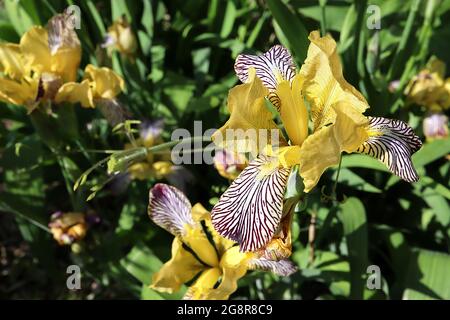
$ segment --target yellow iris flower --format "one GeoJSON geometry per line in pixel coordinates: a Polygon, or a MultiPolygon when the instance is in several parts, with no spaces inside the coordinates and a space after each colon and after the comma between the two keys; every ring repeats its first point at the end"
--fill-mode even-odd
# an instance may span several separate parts
{"type": "Polygon", "coordinates": [[[405,93],[409,101],[415,103],[428,109],[433,112],[442,112],[450,107],[450,78],[444,79],[446,67],[445,64],[440,60],[433,57],[428,63],[426,67],[415,76],[411,80],[405,90],[405,93]]]}
{"type": "Polygon", "coordinates": [[[124,80],[108,68],[99,68],[89,65],[85,68],[84,80],[80,83],[76,82],[78,68],[81,60],[81,49],[80,42],[76,33],[72,28],[67,28],[65,22],[65,13],[54,17],[48,22],[48,28],[34,26],[22,36],[19,44],[6,43],[0,45],[0,101],[17,105],[25,106],[30,113],[42,102],[53,101],[57,103],[68,102],[75,103],[79,102],[85,107],[95,107],[95,102],[100,102],[104,99],[114,99],[124,88],[124,80]]]}
{"type": "Polygon", "coordinates": [[[60,245],[69,245],[84,238],[87,232],[88,226],[85,217],[84,213],[72,212],[64,213],[58,212],[53,214],[49,226],[51,232],[54,238],[58,243],[60,245]]]}
{"type": "Polygon", "coordinates": [[[109,28],[104,42],[102,46],[108,49],[108,53],[111,54],[112,50],[116,50],[123,55],[131,59],[133,59],[134,54],[137,49],[137,42],[136,37],[130,25],[125,17],[121,17],[121,18],[115,21],[109,28]]]}
{"type": "Polygon", "coordinates": [[[297,164],[304,184],[304,192],[311,192],[326,169],[339,163],[342,152],[360,152],[378,158],[394,173],[409,182],[417,181],[418,177],[411,161],[411,155],[421,147],[421,142],[405,122],[375,117],[367,117],[362,115],[369,106],[362,94],[345,80],[334,40],[330,35],[320,37],[319,31],[313,31],[309,37],[311,42],[306,59],[298,73],[287,49],[277,45],[261,56],[241,55],[236,60],[235,69],[238,77],[243,83],[230,90],[228,98],[228,108],[231,114],[227,123],[214,134],[213,139],[219,146],[248,152],[251,148],[241,148],[250,144],[258,147],[258,157],[251,161],[223,195],[211,212],[213,225],[221,235],[238,242],[243,251],[263,250],[273,237],[278,237],[280,232],[280,222],[292,213],[283,209],[284,192],[291,169],[297,164]],[[288,140],[268,141],[267,145],[261,147],[261,141],[253,141],[255,136],[243,139],[228,135],[230,130],[258,130],[257,137],[270,130],[278,130],[271,113],[265,106],[264,98],[269,99],[277,109],[283,126],[288,136],[288,140]]]}
{"type": "Polygon", "coordinates": [[[172,246],[172,258],[162,266],[160,270],[153,275],[151,288],[163,292],[172,293],[178,291],[184,283],[192,282],[185,295],[184,299],[227,299],[237,288],[237,281],[245,275],[248,270],[257,269],[271,271],[277,274],[285,276],[289,275],[296,271],[296,267],[288,260],[273,261],[264,257],[259,256],[253,253],[241,253],[235,243],[226,239],[217,234],[212,226],[209,212],[199,203],[192,207],[189,201],[177,188],[163,184],[157,184],[150,191],[148,213],[152,221],[175,236],[172,246]]]}
{"type": "Polygon", "coordinates": [[[52,100],[63,82],[74,81],[81,58],[81,46],[76,33],[72,30],[61,28],[59,22],[62,15],[58,15],[49,21],[49,30],[39,26],[34,26],[22,36],[19,44],[6,43],[0,45],[0,86],[0,100],[7,103],[24,106],[31,112],[41,101],[52,100]]]}
{"type": "MultiPolygon", "coordinates": [[[[171,158],[169,154],[164,154],[160,155],[149,152],[145,161],[138,162],[133,164],[127,169],[132,179],[142,180],[155,179],[160,180],[172,174],[176,168],[175,167],[170,160],[171,158]]],[[[140,137],[136,141],[136,145],[126,144],[125,149],[135,148],[137,146],[149,148],[163,142],[161,135],[163,128],[163,122],[160,120],[156,121],[146,121],[141,124],[140,133],[140,137]]]]}

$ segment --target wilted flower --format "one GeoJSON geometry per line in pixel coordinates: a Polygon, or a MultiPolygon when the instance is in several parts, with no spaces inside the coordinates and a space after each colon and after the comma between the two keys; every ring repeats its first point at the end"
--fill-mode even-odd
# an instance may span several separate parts
{"type": "Polygon", "coordinates": [[[394,173],[408,182],[418,181],[418,176],[411,162],[411,155],[421,147],[421,142],[408,125],[402,121],[362,115],[369,106],[361,93],[344,79],[335,41],[330,35],[321,38],[317,30],[308,36],[311,42],[306,59],[298,74],[289,52],[281,46],[275,46],[261,56],[241,55],[236,59],[235,69],[238,77],[244,83],[231,89],[228,98],[228,108],[231,114],[229,120],[213,137],[214,141],[219,141],[221,147],[228,147],[242,142],[235,139],[229,140],[226,129],[279,130],[264,104],[264,98],[268,98],[276,106],[290,142],[281,140],[277,146],[273,141],[259,150],[259,156],[248,165],[225,192],[212,210],[212,224],[221,235],[238,242],[242,251],[264,250],[273,237],[283,240],[287,233],[280,237],[280,222],[291,218],[292,211],[283,207],[284,193],[292,167],[298,166],[304,185],[304,192],[311,192],[326,169],[339,163],[342,151],[364,153],[380,160],[394,173]],[[304,100],[309,101],[313,132],[308,131],[308,113],[304,100]]]}
{"type": "Polygon", "coordinates": [[[125,16],[123,16],[114,22],[113,25],[108,28],[108,32],[102,45],[102,47],[107,48],[110,55],[112,50],[116,50],[128,58],[132,58],[137,48],[137,44],[136,37],[132,29],[125,16]]]}
{"type": "Polygon", "coordinates": [[[227,299],[237,288],[237,281],[245,275],[248,270],[258,269],[271,271],[280,275],[287,276],[296,271],[296,267],[288,260],[282,260],[276,261],[259,256],[254,253],[241,253],[236,243],[221,237],[214,229],[211,224],[210,214],[201,204],[197,204],[193,207],[183,193],[173,187],[163,184],[158,184],[150,190],[148,213],[152,221],[175,236],[172,246],[172,258],[153,276],[151,288],[163,292],[172,293],[178,291],[183,284],[196,278],[185,294],[185,299],[227,299]]]}
{"type": "Polygon", "coordinates": [[[49,222],[49,227],[54,238],[58,243],[60,245],[69,245],[84,238],[86,234],[88,226],[87,222],[83,213],[71,212],[65,213],[57,212],[52,214],[50,224],[49,222]]]}
{"type": "Polygon", "coordinates": [[[447,109],[450,105],[450,78],[444,79],[446,66],[441,60],[433,57],[428,63],[425,69],[421,70],[409,83],[405,91],[409,101],[413,102],[421,106],[425,107],[431,111],[438,112],[447,109]]]}
{"type": "Polygon", "coordinates": [[[216,151],[214,158],[214,165],[220,175],[225,178],[232,180],[236,178],[247,165],[247,161],[245,157],[238,153],[233,153],[225,149],[221,149],[216,151]]]}
{"type": "Polygon", "coordinates": [[[448,137],[448,118],[445,114],[439,113],[430,113],[424,118],[423,123],[423,130],[425,137],[429,140],[440,139],[444,139],[448,137]]]}

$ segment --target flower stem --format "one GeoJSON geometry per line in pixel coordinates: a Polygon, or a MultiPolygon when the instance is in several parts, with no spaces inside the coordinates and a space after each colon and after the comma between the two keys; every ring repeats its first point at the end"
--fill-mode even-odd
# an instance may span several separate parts
{"type": "Polygon", "coordinates": [[[342,154],[340,154],[340,158],[339,163],[335,180],[332,191],[332,197],[335,199],[337,199],[336,190],[337,190],[337,186],[341,169],[342,159],[342,154]]]}

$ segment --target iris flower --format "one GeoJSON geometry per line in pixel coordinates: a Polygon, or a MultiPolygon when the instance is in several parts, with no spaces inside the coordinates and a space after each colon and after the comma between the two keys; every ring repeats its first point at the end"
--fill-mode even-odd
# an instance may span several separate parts
{"type": "Polygon", "coordinates": [[[57,212],[52,215],[49,225],[50,230],[55,240],[57,241],[59,245],[69,245],[84,238],[87,232],[88,226],[84,213],[72,212],[65,213],[57,212]]]}
{"type": "Polygon", "coordinates": [[[408,101],[412,102],[427,109],[427,113],[423,121],[423,131],[427,140],[444,139],[448,137],[448,118],[444,113],[450,106],[450,78],[444,79],[446,66],[441,60],[433,57],[427,64],[427,66],[411,79],[405,91],[408,101]]]}
{"type": "MultiPolygon", "coordinates": [[[[170,155],[148,153],[145,161],[138,162],[133,164],[127,169],[132,179],[145,180],[152,179],[150,178],[160,179],[164,178],[173,173],[174,173],[175,167],[170,160],[171,159],[170,155]]],[[[164,126],[163,120],[158,120],[156,121],[145,121],[141,123],[139,133],[139,139],[136,140],[136,145],[149,148],[163,142],[161,136],[164,126]]],[[[130,144],[127,144],[124,149],[128,149],[136,147],[130,144]]]]}
{"type": "Polygon", "coordinates": [[[115,21],[109,28],[102,47],[107,48],[110,55],[114,49],[123,55],[129,58],[133,59],[134,54],[137,48],[137,44],[136,37],[130,25],[125,17],[121,17],[121,18],[115,21]]]}
{"type": "Polygon", "coordinates": [[[274,237],[282,240],[288,234],[286,225],[290,220],[291,211],[283,207],[284,192],[291,169],[297,165],[304,184],[304,192],[310,192],[316,185],[326,168],[339,164],[341,153],[365,153],[382,161],[392,172],[408,182],[418,181],[418,176],[411,162],[411,155],[421,147],[421,142],[405,122],[377,117],[368,117],[363,114],[369,106],[362,94],[345,80],[334,40],[330,35],[321,38],[318,31],[313,31],[309,37],[311,42],[305,62],[298,73],[288,50],[277,44],[261,56],[239,55],[235,64],[236,75],[244,83],[231,89],[228,98],[228,108],[231,114],[228,122],[212,137],[223,147],[241,143],[235,139],[230,142],[226,134],[228,129],[241,129],[276,130],[277,126],[265,106],[264,99],[268,98],[276,108],[289,139],[279,141],[260,149],[258,157],[251,162],[224,193],[211,212],[213,226],[223,236],[238,242],[242,251],[263,250],[274,237]]]}
{"type": "Polygon", "coordinates": [[[434,57],[427,63],[427,66],[412,78],[405,90],[408,100],[433,112],[442,112],[450,107],[450,78],[444,79],[446,67],[445,64],[440,60],[434,57]]]}
{"type": "Polygon", "coordinates": [[[48,29],[38,26],[34,26],[22,36],[19,44],[8,43],[0,45],[0,96],[0,101],[25,106],[30,112],[42,101],[52,100],[64,82],[75,81],[77,71],[81,58],[81,48],[79,40],[75,32],[71,29],[62,27],[61,23],[62,15],[58,15],[49,21],[48,29]]]}
{"type": "Polygon", "coordinates": [[[17,105],[25,106],[30,113],[42,102],[53,101],[57,103],[67,102],[74,103],[80,102],[84,107],[95,107],[95,104],[115,98],[124,88],[124,82],[122,78],[108,68],[98,68],[92,65],[85,66],[84,79],[81,83],[76,83],[77,73],[81,58],[81,49],[80,42],[76,33],[73,29],[66,26],[67,15],[61,14],[50,19],[47,29],[36,25],[23,35],[19,44],[0,44],[0,101],[17,105]]]}
{"type": "Polygon", "coordinates": [[[212,226],[209,212],[199,203],[192,207],[188,199],[176,188],[163,184],[157,184],[150,191],[148,213],[152,221],[175,236],[172,245],[172,256],[153,277],[151,287],[161,292],[172,293],[178,291],[184,283],[191,282],[184,299],[227,299],[237,288],[237,281],[245,275],[248,270],[259,269],[273,272],[286,277],[296,271],[295,266],[288,260],[273,261],[264,257],[260,257],[254,253],[241,253],[236,243],[218,235],[212,226]]]}

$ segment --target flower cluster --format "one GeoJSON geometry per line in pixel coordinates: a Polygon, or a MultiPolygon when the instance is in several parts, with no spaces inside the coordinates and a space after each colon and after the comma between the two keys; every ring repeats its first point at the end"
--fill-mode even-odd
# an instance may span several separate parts
{"type": "Polygon", "coordinates": [[[111,100],[124,90],[124,80],[109,68],[99,68],[90,64],[85,67],[83,81],[76,82],[77,74],[81,58],[81,47],[79,39],[73,28],[67,27],[65,22],[67,18],[65,13],[53,17],[49,22],[47,28],[35,26],[23,35],[19,44],[10,43],[0,44],[0,71],[3,75],[0,79],[0,101],[17,105],[25,106],[30,113],[41,103],[50,102],[61,103],[65,102],[74,103],[80,103],[84,107],[94,108],[97,103],[103,100],[111,100]]]}

